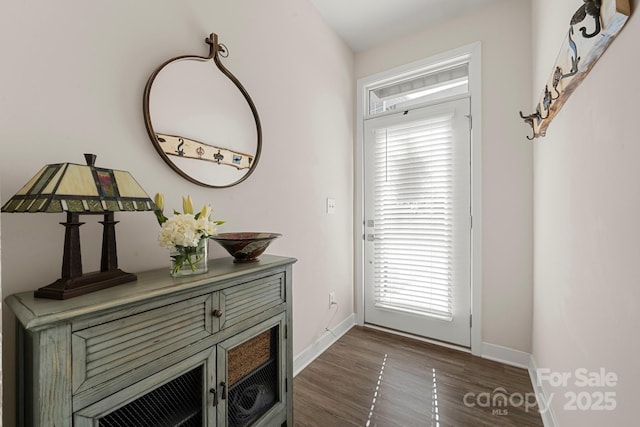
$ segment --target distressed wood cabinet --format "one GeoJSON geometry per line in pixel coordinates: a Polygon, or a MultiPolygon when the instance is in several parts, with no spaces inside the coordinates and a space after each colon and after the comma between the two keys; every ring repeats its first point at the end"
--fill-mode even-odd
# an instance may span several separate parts
{"type": "Polygon", "coordinates": [[[293,258],[263,255],[258,263],[234,264],[231,258],[210,260],[210,273],[173,279],[166,269],[140,273],[137,281],[63,301],[33,298],[33,292],[14,294],[5,299],[17,318],[18,384],[18,425],[42,427],[134,425],[143,419],[125,417],[159,417],[144,421],[159,426],[158,419],[173,420],[168,425],[219,426],[266,426],[293,425],[291,295],[293,258]]]}

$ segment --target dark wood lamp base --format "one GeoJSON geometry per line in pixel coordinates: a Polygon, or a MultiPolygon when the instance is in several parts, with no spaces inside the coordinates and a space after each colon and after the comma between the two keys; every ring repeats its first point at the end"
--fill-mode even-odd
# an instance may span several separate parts
{"type": "Polygon", "coordinates": [[[72,278],[61,278],[47,286],[40,288],[34,292],[34,297],[62,300],[75,297],[117,285],[137,280],[136,274],[125,272],[119,269],[114,270],[103,272],[95,272],[84,274],[80,276],[72,278]]]}
{"type": "Polygon", "coordinates": [[[101,271],[83,274],[80,247],[79,227],[83,224],[79,220],[79,213],[73,212],[67,212],[67,223],[61,223],[65,228],[65,239],[62,269],[62,277],[49,285],[41,288],[34,292],[34,297],[62,300],[82,295],[117,285],[137,280],[136,274],[125,272],[118,268],[115,234],[115,221],[113,212],[104,212],[103,231],[101,265],[101,271]]]}

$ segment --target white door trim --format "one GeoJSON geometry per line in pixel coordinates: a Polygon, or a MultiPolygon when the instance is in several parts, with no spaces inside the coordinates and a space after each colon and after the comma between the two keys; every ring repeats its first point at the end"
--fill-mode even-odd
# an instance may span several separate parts
{"type": "Polygon", "coordinates": [[[382,81],[415,69],[428,67],[456,57],[469,56],[469,86],[471,97],[471,110],[473,125],[471,133],[472,183],[472,211],[473,223],[471,241],[472,250],[471,265],[471,310],[472,314],[471,339],[471,353],[478,356],[482,354],[482,318],[481,314],[482,298],[482,186],[481,154],[482,150],[481,138],[482,134],[481,103],[482,99],[481,50],[481,42],[476,42],[450,51],[366,77],[357,80],[357,87],[355,187],[354,232],[356,300],[356,323],[364,326],[364,181],[363,177],[364,169],[364,109],[366,105],[366,89],[382,81]]]}

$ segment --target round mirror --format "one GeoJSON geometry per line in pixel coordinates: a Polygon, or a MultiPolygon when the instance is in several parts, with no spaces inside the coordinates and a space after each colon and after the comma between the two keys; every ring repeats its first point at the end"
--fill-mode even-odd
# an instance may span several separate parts
{"type": "Polygon", "coordinates": [[[215,33],[205,40],[210,46],[210,53],[207,57],[186,55],[170,59],[155,70],[147,82],[144,95],[144,117],[147,130],[156,150],[169,166],[186,179],[203,186],[218,188],[227,187],[240,183],[252,173],[258,162],[261,150],[261,126],[257,111],[248,93],[232,73],[221,64],[220,58],[229,55],[226,47],[219,43],[215,33]]]}

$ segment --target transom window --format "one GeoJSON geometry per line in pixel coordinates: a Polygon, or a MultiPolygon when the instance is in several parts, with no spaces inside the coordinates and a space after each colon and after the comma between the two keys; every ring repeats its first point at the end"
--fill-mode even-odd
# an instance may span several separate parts
{"type": "Polygon", "coordinates": [[[421,70],[416,74],[409,76],[404,76],[380,86],[368,89],[368,115],[372,116],[389,111],[406,109],[418,105],[458,95],[463,95],[469,93],[469,69],[468,62],[453,65],[449,64],[438,69],[421,70]]]}

